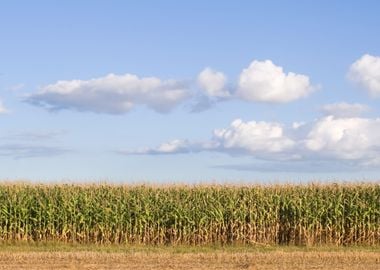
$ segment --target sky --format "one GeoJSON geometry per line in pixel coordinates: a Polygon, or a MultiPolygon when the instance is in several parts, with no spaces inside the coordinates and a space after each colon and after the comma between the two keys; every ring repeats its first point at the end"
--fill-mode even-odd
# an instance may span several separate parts
{"type": "Polygon", "coordinates": [[[151,183],[256,182],[355,181],[378,180],[380,173],[380,68],[379,1],[296,0],[276,1],[177,1],[171,0],[149,1],[41,1],[1,1],[0,11],[0,179],[35,181],[104,181],[132,183],[151,183]]]}

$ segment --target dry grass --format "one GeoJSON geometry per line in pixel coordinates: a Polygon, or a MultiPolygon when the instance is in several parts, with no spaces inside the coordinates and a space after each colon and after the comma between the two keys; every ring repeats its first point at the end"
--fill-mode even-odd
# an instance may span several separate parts
{"type": "Polygon", "coordinates": [[[50,269],[157,269],[161,270],[166,269],[253,269],[333,269],[357,269],[374,270],[380,269],[380,253],[359,251],[353,252],[304,252],[300,251],[288,252],[279,251],[267,252],[238,252],[240,253],[218,251],[213,253],[175,253],[169,252],[151,253],[147,252],[125,253],[111,253],[87,251],[83,252],[12,252],[2,251],[0,254],[0,269],[37,269],[39,270],[50,269]]]}

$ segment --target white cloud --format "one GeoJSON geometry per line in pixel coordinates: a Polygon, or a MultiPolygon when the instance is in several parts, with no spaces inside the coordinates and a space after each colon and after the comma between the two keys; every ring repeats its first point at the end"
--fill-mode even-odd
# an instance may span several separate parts
{"type": "Polygon", "coordinates": [[[254,60],[249,66],[241,72],[238,84],[237,95],[244,100],[261,102],[284,103],[308,96],[313,90],[313,86],[311,84],[308,76],[291,72],[288,73],[284,73],[283,68],[274,64],[270,60],[262,61],[258,61],[254,60]]]}
{"type": "MultiPolygon", "coordinates": [[[[240,154],[258,156],[263,157],[267,155],[278,156],[275,158],[280,158],[278,154],[284,153],[291,149],[296,143],[285,135],[281,124],[273,122],[244,122],[240,119],[235,119],[228,128],[214,130],[212,139],[204,142],[191,142],[187,140],[175,140],[165,143],[155,148],[145,148],[135,151],[119,151],[124,154],[173,154],[206,151],[210,151],[225,152],[233,155],[240,154]]],[[[288,158],[294,158],[289,156],[288,158]]]]}
{"type": "Polygon", "coordinates": [[[373,56],[368,54],[365,54],[359,59],[351,65],[348,74],[348,78],[354,82],[357,83],[366,89],[372,97],[380,97],[380,57],[373,56]]]}
{"type": "Polygon", "coordinates": [[[260,153],[277,153],[287,151],[294,146],[295,142],[285,135],[281,124],[273,122],[255,122],[257,121],[244,122],[240,119],[236,119],[231,123],[230,127],[223,129],[218,129],[214,130],[214,140],[220,143],[220,148],[227,151],[238,152],[245,152],[253,154],[260,153]]]}
{"type": "MultiPolygon", "coordinates": [[[[281,67],[275,65],[269,60],[264,61],[253,61],[248,68],[244,69],[241,73],[236,87],[227,86],[227,78],[223,73],[206,67],[197,77],[196,81],[201,90],[197,92],[192,91],[195,81],[173,80],[162,80],[156,77],[145,77],[141,78],[132,74],[116,75],[112,73],[102,77],[86,80],[61,80],[54,83],[40,87],[38,92],[26,96],[25,101],[34,105],[44,107],[52,111],[66,109],[81,111],[90,111],[100,113],[122,114],[128,112],[136,106],[145,106],[158,112],[163,113],[168,112],[186,100],[192,98],[190,106],[192,112],[202,112],[219,102],[237,99],[259,102],[286,103],[306,96],[312,92],[315,87],[311,84],[308,76],[290,72],[286,74],[281,67]]],[[[22,84],[15,86],[15,89],[23,88],[22,84]]]]}
{"type": "Polygon", "coordinates": [[[304,126],[305,124],[305,122],[293,122],[292,124],[292,128],[295,130],[299,129],[299,128],[304,126]]]}
{"type": "Polygon", "coordinates": [[[210,68],[205,68],[198,76],[197,81],[199,85],[205,92],[207,96],[212,97],[226,97],[230,96],[230,94],[226,88],[226,82],[227,80],[225,76],[222,72],[218,72],[213,70],[210,68]]]}
{"type": "Polygon", "coordinates": [[[176,139],[177,140],[171,140],[173,141],[163,143],[156,148],[144,148],[133,151],[124,150],[118,151],[119,153],[124,154],[130,154],[139,155],[139,154],[143,155],[147,154],[151,155],[158,154],[170,154],[187,153],[191,151],[190,143],[188,142],[189,141],[176,139]]]}
{"type": "Polygon", "coordinates": [[[138,76],[130,74],[120,75],[110,74],[106,76],[89,80],[81,80],[61,81],[42,87],[39,92],[28,97],[27,101],[34,104],[46,107],[52,110],[67,109],[72,109],[80,111],[91,111],[101,113],[125,113],[129,111],[136,105],[144,105],[158,112],[168,112],[184,100],[189,97],[190,93],[186,86],[183,82],[172,80],[163,81],[158,78],[154,77],[139,78],[138,76]]]}
{"type": "Polygon", "coordinates": [[[369,107],[367,105],[363,104],[356,103],[352,104],[344,102],[339,102],[341,103],[337,103],[327,104],[322,107],[322,111],[327,115],[333,115],[337,117],[353,117],[358,116],[365,112],[369,111],[369,107]]]}
{"type": "Polygon", "coordinates": [[[212,138],[203,142],[193,142],[186,140],[175,140],[162,144],[156,148],[147,148],[137,151],[120,151],[124,154],[173,154],[208,151],[225,153],[231,155],[242,155],[269,162],[297,162],[295,166],[287,164],[284,168],[295,168],[303,162],[310,168],[314,166],[322,171],[325,167],[329,172],[335,168],[343,168],[347,167],[358,168],[380,166],[380,119],[353,117],[340,118],[330,115],[309,123],[294,123],[288,127],[276,122],[253,121],[245,122],[239,119],[234,120],[227,128],[214,130],[212,138]]]}
{"type": "Polygon", "coordinates": [[[0,114],[5,113],[9,112],[8,111],[5,107],[2,102],[2,100],[0,100],[0,114]]]}
{"type": "Polygon", "coordinates": [[[193,153],[210,150],[216,149],[219,143],[210,141],[206,142],[191,142],[188,140],[184,140],[176,139],[161,144],[157,147],[153,148],[149,148],[147,147],[132,151],[128,150],[121,150],[116,152],[121,154],[132,155],[155,155],[176,154],[193,153]]]}
{"type": "Polygon", "coordinates": [[[358,118],[359,117],[349,118],[336,118],[333,116],[327,116],[317,121],[312,128],[307,136],[305,143],[306,148],[312,152],[317,153],[321,156],[340,159],[361,160],[371,160],[380,154],[380,119],[358,118]]]}

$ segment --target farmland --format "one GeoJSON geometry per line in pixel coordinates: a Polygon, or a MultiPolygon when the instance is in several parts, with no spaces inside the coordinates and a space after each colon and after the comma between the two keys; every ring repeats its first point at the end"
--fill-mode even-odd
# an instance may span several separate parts
{"type": "Polygon", "coordinates": [[[108,244],[127,245],[181,245],[198,246],[214,244],[219,245],[275,245],[316,246],[326,245],[343,246],[353,246],[357,245],[376,246],[380,245],[380,184],[277,185],[267,186],[223,186],[219,185],[201,186],[157,186],[93,185],[41,184],[1,184],[0,189],[0,238],[2,242],[56,242],[103,245],[108,244]]]}
{"type": "Polygon", "coordinates": [[[277,251],[271,252],[239,253],[218,251],[211,253],[171,253],[163,251],[156,253],[147,253],[143,252],[133,253],[121,253],[117,252],[113,253],[93,252],[29,252],[0,252],[0,269],[26,269],[30,270],[71,269],[156,269],[160,270],[169,269],[215,270],[217,269],[246,270],[267,270],[271,269],[296,270],[311,269],[334,270],[342,269],[359,270],[378,270],[380,265],[380,258],[379,253],[373,252],[289,252],[277,251]]]}

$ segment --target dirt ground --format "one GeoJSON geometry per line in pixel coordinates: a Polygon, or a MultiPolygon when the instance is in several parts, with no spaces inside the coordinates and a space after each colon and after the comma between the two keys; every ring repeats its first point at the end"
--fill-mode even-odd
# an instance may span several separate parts
{"type": "Polygon", "coordinates": [[[263,269],[346,269],[380,270],[380,252],[374,252],[282,252],[277,251],[269,252],[232,253],[228,252],[202,253],[147,253],[143,252],[129,253],[114,253],[86,251],[68,252],[61,251],[57,252],[28,252],[0,251],[0,269],[36,269],[40,270],[55,269],[158,269],[246,269],[254,270],[263,269]]]}

